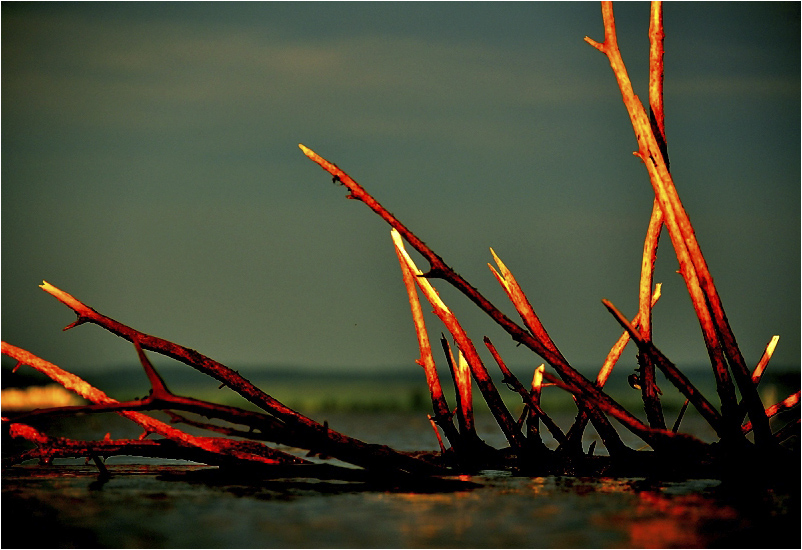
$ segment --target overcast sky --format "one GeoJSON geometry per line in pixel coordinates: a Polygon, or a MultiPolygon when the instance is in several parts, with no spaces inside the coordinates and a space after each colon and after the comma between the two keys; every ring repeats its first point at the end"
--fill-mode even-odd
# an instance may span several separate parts
{"type": "MultiPolygon", "coordinates": [[[[325,3],[158,3],[2,4],[2,339],[77,372],[135,362],[133,346],[92,325],[61,332],[75,315],[37,287],[44,279],[118,321],[198,350],[234,368],[257,365],[367,369],[415,365],[417,344],[388,226],[302,155],[297,145],[303,143],[344,169],[484,294],[517,320],[488,268],[491,245],[513,272],[568,361],[592,377],[621,330],[599,301],[607,297],[630,317],[636,312],[641,249],[654,195],[644,168],[632,152],[638,148],[607,59],[582,38],[604,39],[599,3],[325,3]]],[[[800,3],[666,3],[666,123],[672,172],[748,364],[754,365],[772,334],[782,335],[772,364],[800,366],[800,3]]],[[[666,232],[656,262],[664,295],[655,310],[654,340],[678,365],[707,364],[705,348],[666,232]]],[[[646,98],[648,3],[624,3],[614,6],[621,47],[637,93],[646,98]]],[[[518,347],[469,302],[440,283],[436,285],[478,345],[487,334],[510,363],[528,373],[541,360],[518,347]]],[[[620,368],[633,368],[635,349],[626,350],[620,368]]],[[[444,329],[431,317],[433,339],[444,329]]]]}

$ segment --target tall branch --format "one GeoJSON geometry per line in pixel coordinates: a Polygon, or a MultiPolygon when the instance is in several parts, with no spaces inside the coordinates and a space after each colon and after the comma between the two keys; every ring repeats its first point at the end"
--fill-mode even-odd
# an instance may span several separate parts
{"type": "Polygon", "coordinates": [[[722,401],[722,412],[727,439],[740,439],[740,432],[737,428],[737,403],[734,389],[724,357],[725,353],[748,408],[749,414],[756,424],[756,443],[763,445],[774,445],[767,419],[754,385],[750,383],[748,371],[739,350],[716,289],[697,241],[689,218],[680,201],[667,165],[642,104],[634,92],[618,48],[611,2],[601,2],[605,33],[604,43],[600,43],[586,37],[587,42],[607,56],[617,80],[639,144],[639,151],[635,153],[645,164],[664,218],[704,336],[717,381],[717,390],[722,401]]]}

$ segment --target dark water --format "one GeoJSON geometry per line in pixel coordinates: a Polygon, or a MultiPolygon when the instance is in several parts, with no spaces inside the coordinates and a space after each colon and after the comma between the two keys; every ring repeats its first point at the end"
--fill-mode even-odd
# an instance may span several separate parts
{"type": "Polygon", "coordinates": [[[103,484],[96,481],[96,471],[89,467],[17,468],[5,474],[3,490],[3,548],[23,543],[29,547],[410,547],[516,547],[745,547],[799,546],[798,506],[793,516],[787,497],[771,490],[752,494],[750,503],[715,480],[697,480],[674,483],[652,483],[635,479],[516,478],[500,472],[486,472],[476,478],[483,487],[465,492],[426,494],[353,491],[346,484],[285,481],[249,485],[194,483],[180,478],[199,467],[140,465],[113,468],[113,477],[103,484]],[[18,533],[26,533],[23,539],[9,540],[18,533]]]}
{"type": "MultiPolygon", "coordinates": [[[[531,548],[698,547],[799,547],[799,486],[753,488],[748,476],[736,483],[704,479],[655,482],[643,479],[588,479],[561,477],[515,477],[505,472],[487,471],[469,478],[482,486],[477,489],[435,494],[365,490],[350,483],[312,480],[219,481],[208,467],[180,463],[119,457],[107,460],[112,478],[100,480],[97,469],[81,460],[57,461],[55,466],[26,465],[4,469],[2,492],[2,547],[159,547],[163,548],[338,547],[360,548],[385,547],[531,548]]],[[[371,442],[384,442],[401,449],[432,448],[437,446],[424,415],[409,413],[377,414],[329,414],[331,425],[371,442]]],[[[109,427],[115,436],[127,435],[122,420],[72,419],[62,429],[72,432],[109,427]]],[[[495,443],[490,421],[479,426],[488,442],[495,443]]]]}

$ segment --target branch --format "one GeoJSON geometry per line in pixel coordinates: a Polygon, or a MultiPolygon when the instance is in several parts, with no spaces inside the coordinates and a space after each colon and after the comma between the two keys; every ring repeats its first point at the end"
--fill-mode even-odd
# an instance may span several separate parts
{"type": "Polygon", "coordinates": [[[720,414],[715,409],[682,373],[655,347],[651,341],[644,340],[641,335],[615,307],[612,303],[605,299],[603,303],[616,319],[629,333],[638,346],[641,352],[649,355],[655,359],[657,365],[671,382],[686,396],[713,428],[720,437],[722,436],[722,423],[720,414]]]}
{"type": "MultiPolygon", "coordinates": [[[[624,330],[619,338],[612,347],[605,360],[597,376],[596,385],[600,388],[604,386],[615,365],[619,359],[626,345],[630,339],[629,331],[624,330]]],[[[656,303],[659,299],[661,295],[661,283],[658,283],[655,287],[650,306],[653,308],[656,303]]],[[[641,314],[639,311],[632,320],[632,324],[637,327],[641,327],[640,321],[641,319],[641,314]]]]}
{"type": "MultiPolygon", "coordinates": [[[[43,373],[69,390],[74,392],[93,403],[109,405],[111,410],[120,405],[118,401],[108,397],[105,393],[89,384],[80,378],[20,348],[19,348],[2,341],[2,353],[43,373]]],[[[142,413],[120,410],[119,414],[135,422],[144,428],[146,434],[155,433],[184,445],[196,447],[212,452],[219,452],[220,450],[215,443],[206,438],[196,437],[171,427],[164,423],[142,413]]]]}
{"type": "Polygon", "coordinates": [[[402,255],[396,250],[401,268],[403,280],[408,297],[420,351],[420,358],[417,362],[424,370],[432,402],[434,414],[433,420],[441,427],[452,446],[458,444],[459,434],[454,426],[451,413],[448,407],[437,372],[423,315],[415,284],[415,277],[402,255]]]}
{"type": "Polygon", "coordinates": [[[316,439],[325,444],[331,455],[346,462],[368,468],[426,474],[439,473],[444,471],[421,460],[406,456],[386,446],[371,445],[329,429],[287,407],[259,389],[233,370],[193,350],[160,338],[145,334],[101,314],[77,300],[72,296],[44,281],[41,288],[72,309],[79,318],[64,330],[87,322],[94,323],[131,342],[138,342],[141,348],[161,353],[193,367],[225,384],[250,401],[281,420],[294,432],[301,433],[304,437],[316,439]]]}
{"type": "MultiPolygon", "coordinates": [[[[491,253],[498,267],[498,272],[490,263],[488,266],[500,284],[520,315],[529,331],[563,362],[567,363],[546,331],[527,298],[511,272],[491,248],[491,253]]],[[[577,396],[577,404],[583,415],[588,415],[608,450],[611,454],[627,452],[629,450],[622,442],[616,431],[604,415],[600,414],[598,410],[592,407],[588,407],[581,397],[577,396]]],[[[566,381],[566,376],[558,370],[562,379],[566,381]]]]}
{"type": "Polygon", "coordinates": [[[443,278],[469,298],[505,330],[516,341],[525,345],[544,359],[567,380],[581,391],[577,397],[590,400],[589,405],[597,407],[612,415],[633,433],[647,440],[655,433],[599,389],[561,358],[548,349],[527,331],[512,321],[448,266],[427,246],[352,179],[336,165],[327,161],[303,145],[299,145],[305,155],[319,165],[348,188],[351,193],[350,197],[361,200],[400,233],[403,238],[429,261],[431,268],[424,276],[443,278]]]}
{"type": "Polygon", "coordinates": [[[515,449],[521,449],[523,445],[523,438],[515,422],[500,397],[473,344],[456,318],[449,308],[444,304],[431,284],[417,267],[406,251],[398,231],[393,230],[391,234],[397,251],[407,264],[412,272],[417,276],[416,280],[419,287],[433,307],[435,313],[443,322],[456,341],[459,348],[470,366],[471,372],[485,400],[511,446],[515,449]]]}
{"type": "MultiPolygon", "coordinates": [[[[767,367],[779,340],[779,336],[775,335],[767,344],[761,357],[752,373],[751,378],[753,384],[757,387],[767,367]]],[[[747,411],[744,401],[742,400],[739,404],[739,418],[742,423],[747,412],[747,411]]]]}
{"type": "MultiPolygon", "coordinates": [[[[660,234],[663,224],[663,216],[658,203],[655,199],[644,243],[639,290],[639,311],[637,317],[641,334],[645,340],[651,341],[652,333],[652,291],[654,267],[660,234]]],[[[641,393],[645,410],[650,426],[665,429],[666,425],[655,380],[655,367],[646,355],[639,355],[641,393]]]]}
{"type": "Polygon", "coordinates": [[[104,457],[121,455],[155,457],[188,460],[213,465],[250,465],[256,463],[267,465],[288,464],[311,464],[311,462],[253,442],[237,441],[221,438],[207,438],[218,442],[219,450],[211,450],[198,447],[190,447],[179,445],[172,439],[150,440],[143,439],[135,440],[124,439],[120,440],[105,439],[98,441],[82,441],[59,437],[51,438],[31,427],[21,423],[11,423],[8,428],[10,437],[22,438],[35,443],[37,447],[4,460],[4,465],[8,466],[34,459],[47,463],[56,458],[83,457],[104,457]]]}
{"type": "Polygon", "coordinates": [[[701,327],[716,378],[718,392],[721,399],[725,433],[723,437],[736,439],[741,435],[737,429],[737,405],[734,388],[724,358],[726,352],[729,363],[748,408],[750,417],[756,422],[756,443],[763,445],[773,445],[773,441],[766,416],[754,385],[749,382],[749,375],[722,306],[720,299],[697,241],[689,218],[680,201],[666,162],[643,107],[633,90],[618,48],[611,2],[601,2],[605,33],[605,42],[599,43],[587,37],[586,41],[607,56],[616,78],[639,144],[639,150],[636,154],[645,164],[668,230],[701,327]]]}
{"type": "Polygon", "coordinates": [[[511,385],[514,390],[521,396],[524,403],[541,419],[556,441],[562,444],[567,442],[565,435],[559,427],[541,408],[539,403],[540,387],[543,376],[543,370],[538,366],[533,382],[539,378],[541,382],[537,384],[537,390],[527,391],[523,385],[507,367],[489,338],[485,336],[484,341],[489,350],[493,356],[504,376],[503,382],[511,385]]]}
{"type": "MultiPolygon", "coordinates": [[[[630,339],[629,333],[625,330],[612,347],[605,360],[597,376],[596,383],[596,387],[603,388],[613,369],[630,339]]],[[[581,439],[587,424],[588,417],[585,411],[581,411],[575,420],[568,433],[568,439],[578,445],[581,439]]],[[[652,309],[661,296],[661,285],[659,282],[655,287],[651,300],[650,305],[652,309]]],[[[640,326],[641,313],[639,311],[633,319],[632,324],[637,327],[640,326]]]]}

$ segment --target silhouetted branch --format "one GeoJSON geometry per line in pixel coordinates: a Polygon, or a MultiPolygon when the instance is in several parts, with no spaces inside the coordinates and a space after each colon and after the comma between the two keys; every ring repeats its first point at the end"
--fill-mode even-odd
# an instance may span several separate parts
{"type": "MultiPolygon", "coordinates": [[[[484,337],[484,342],[493,356],[504,376],[503,382],[510,385],[522,398],[523,402],[542,420],[556,441],[562,444],[566,442],[565,434],[541,408],[539,402],[539,391],[535,392],[527,391],[523,385],[507,367],[494,346],[488,337],[484,337]]],[[[542,382],[543,372],[541,368],[539,377],[542,382]]]]}

